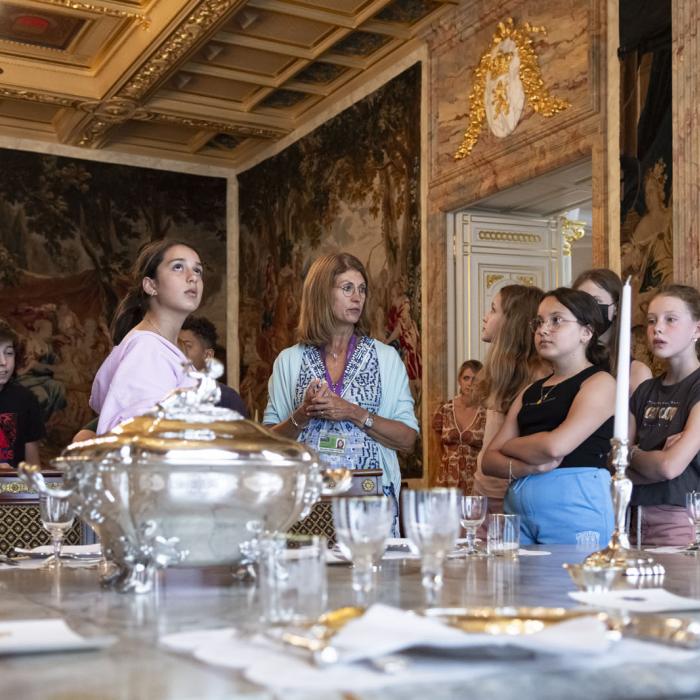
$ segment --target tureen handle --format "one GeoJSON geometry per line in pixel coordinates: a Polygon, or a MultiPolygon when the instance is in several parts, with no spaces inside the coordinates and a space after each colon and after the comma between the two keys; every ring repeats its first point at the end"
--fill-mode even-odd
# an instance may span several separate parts
{"type": "Polygon", "coordinates": [[[67,498],[71,496],[74,491],[68,490],[50,489],[46,483],[39,466],[21,462],[18,467],[18,475],[26,484],[41,494],[50,494],[55,497],[60,498],[67,498]]]}

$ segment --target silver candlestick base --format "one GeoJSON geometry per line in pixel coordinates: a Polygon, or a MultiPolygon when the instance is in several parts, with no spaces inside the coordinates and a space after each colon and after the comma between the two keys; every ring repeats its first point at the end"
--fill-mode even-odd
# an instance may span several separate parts
{"type": "Polygon", "coordinates": [[[584,566],[599,567],[622,568],[628,577],[662,577],[665,573],[664,567],[649,556],[630,547],[629,539],[625,529],[625,518],[627,507],[630,501],[633,483],[627,478],[626,471],[629,464],[628,441],[613,437],[611,441],[610,463],[614,470],[611,487],[615,523],[613,532],[608,546],[601,550],[593,553],[584,560],[584,566]]]}

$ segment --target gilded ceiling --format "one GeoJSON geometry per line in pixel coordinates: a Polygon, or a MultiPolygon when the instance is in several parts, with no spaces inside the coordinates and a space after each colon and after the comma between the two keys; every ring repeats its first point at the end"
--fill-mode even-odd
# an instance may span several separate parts
{"type": "Polygon", "coordinates": [[[373,69],[391,61],[392,55],[446,11],[456,0],[20,0],[0,2],[0,134],[96,149],[107,149],[237,167],[332,104],[339,91],[362,81],[373,69]]]}

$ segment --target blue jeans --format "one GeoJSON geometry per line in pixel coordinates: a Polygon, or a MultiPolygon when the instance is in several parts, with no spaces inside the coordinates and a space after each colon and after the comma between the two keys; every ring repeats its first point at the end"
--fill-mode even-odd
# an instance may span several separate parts
{"type": "Polygon", "coordinates": [[[521,521],[521,544],[576,544],[576,533],[583,531],[598,531],[601,545],[608,542],[614,526],[614,519],[610,489],[611,477],[607,470],[587,467],[575,468],[559,468],[547,473],[529,475],[513,482],[508,489],[504,503],[504,513],[519,514],[521,521]]]}

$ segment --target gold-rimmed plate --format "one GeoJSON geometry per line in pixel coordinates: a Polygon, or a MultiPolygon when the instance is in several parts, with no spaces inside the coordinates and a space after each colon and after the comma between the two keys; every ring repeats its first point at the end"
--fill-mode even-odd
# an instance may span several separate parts
{"type": "Polygon", "coordinates": [[[494,635],[510,635],[514,636],[534,634],[552,625],[583,616],[591,615],[591,611],[569,609],[558,607],[453,607],[445,608],[436,607],[425,609],[419,612],[427,617],[439,620],[451,626],[466,632],[494,635]]]}

